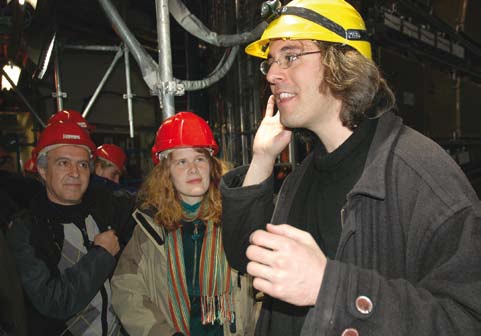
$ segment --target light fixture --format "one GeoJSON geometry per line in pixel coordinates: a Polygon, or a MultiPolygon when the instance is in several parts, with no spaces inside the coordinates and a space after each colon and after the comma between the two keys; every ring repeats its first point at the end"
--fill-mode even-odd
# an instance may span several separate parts
{"type": "MultiPolygon", "coordinates": [[[[34,9],[36,9],[38,0],[18,0],[19,5],[23,5],[22,6],[26,3],[30,4],[33,8],[34,9]]],[[[13,0],[7,0],[7,4],[11,2],[13,0]]]]}
{"type": "Polygon", "coordinates": [[[15,86],[17,86],[20,77],[21,69],[17,66],[10,62],[3,67],[4,75],[2,76],[1,85],[2,90],[8,90],[12,89],[12,86],[5,76],[5,74],[9,77],[15,86]]]}

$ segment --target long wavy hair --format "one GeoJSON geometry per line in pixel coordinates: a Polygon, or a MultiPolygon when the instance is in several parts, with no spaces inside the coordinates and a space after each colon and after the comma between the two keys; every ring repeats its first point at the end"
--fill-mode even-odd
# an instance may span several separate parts
{"type": "Polygon", "coordinates": [[[365,57],[349,46],[336,43],[332,43],[319,41],[315,41],[322,52],[322,63],[325,67],[324,78],[320,88],[321,92],[325,92],[326,88],[329,88],[332,94],[342,100],[343,104],[340,116],[343,125],[352,130],[358,126],[361,122],[367,118],[376,118],[386,112],[395,108],[396,104],[395,96],[385,80],[382,76],[379,69],[373,61],[365,57]]]}
{"type": "MultiPolygon", "coordinates": [[[[138,198],[141,209],[155,209],[154,221],[159,225],[164,227],[169,231],[173,231],[181,227],[181,222],[184,218],[179,195],[175,188],[170,175],[170,166],[172,153],[169,153],[167,157],[160,160],[150,173],[142,185],[138,193],[138,198]]],[[[212,220],[215,225],[220,225],[221,212],[222,210],[219,186],[223,171],[223,166],[222,161],[210,155],[209,150],[202,148],[196,148],[197,152],[205,154],[209,158],[210,166],[210,185],[202,201],[201,207],[199,211],[199,219],[205,222],[212,220]]]]}

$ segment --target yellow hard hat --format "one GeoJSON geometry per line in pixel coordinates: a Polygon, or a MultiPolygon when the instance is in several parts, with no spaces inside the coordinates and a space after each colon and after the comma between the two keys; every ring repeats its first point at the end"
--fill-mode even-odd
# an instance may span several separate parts
{"type": "Polygon", "coordinates": [[[285,6],[278,9],[274,15],[275,19],[267,26],[260,39],[252,43],[246,47],[245,52],[250,55],[262,58],[267,58],[268,54],[270,41],[276,39],[311,40],[316,40],[346,44],[357,50],[368,59],[372,59],[371,50],[371,46],[367,39],[367,34],[364,21],[359,13],[350,4],[343,0],[293,0],[285,6]]]}

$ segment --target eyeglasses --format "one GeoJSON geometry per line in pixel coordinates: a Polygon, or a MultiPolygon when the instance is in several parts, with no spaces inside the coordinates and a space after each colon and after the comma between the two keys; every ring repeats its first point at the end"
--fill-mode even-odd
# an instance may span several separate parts
{"type": "Polygon", "coordinates": [[[289,68],[295,60],[302,56],[307,55],[321,53],[321,50],[316,50],[318,51],[313,51],[301,53],[293,54],[284,54],[279,57],[276,59],[270,58],[261,62],[260,65],[260,70],[263,75],[267,75],[268,72],[273,63],[277,63],[278,64],[280,68],[285,69],[289,68]]]}

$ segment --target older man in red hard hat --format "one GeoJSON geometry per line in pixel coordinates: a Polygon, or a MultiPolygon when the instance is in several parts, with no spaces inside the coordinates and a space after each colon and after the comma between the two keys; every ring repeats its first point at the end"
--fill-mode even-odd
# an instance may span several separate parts
{"type": "Polygon", "coordinates": [[[116,335],[121,327],[110,309],[110,285],[109,278],[116,264],[116,256],[120,250],[118,231],[131,220],[131,203],[122,203],[123,199],[114,197],[109,190],[88,186],[93,165],[93,153],[97,149],[87,133],[75,123],[61,122],[50,125],[42,132],[36,148],[37,156],[37,169],[45,185],[45,191],[39,194],[31,203],[28,211],[15,219],[7,237],[16,262],[28,301],[28,318],[29,334],[38,336],[73,335],[116,335]]]}

